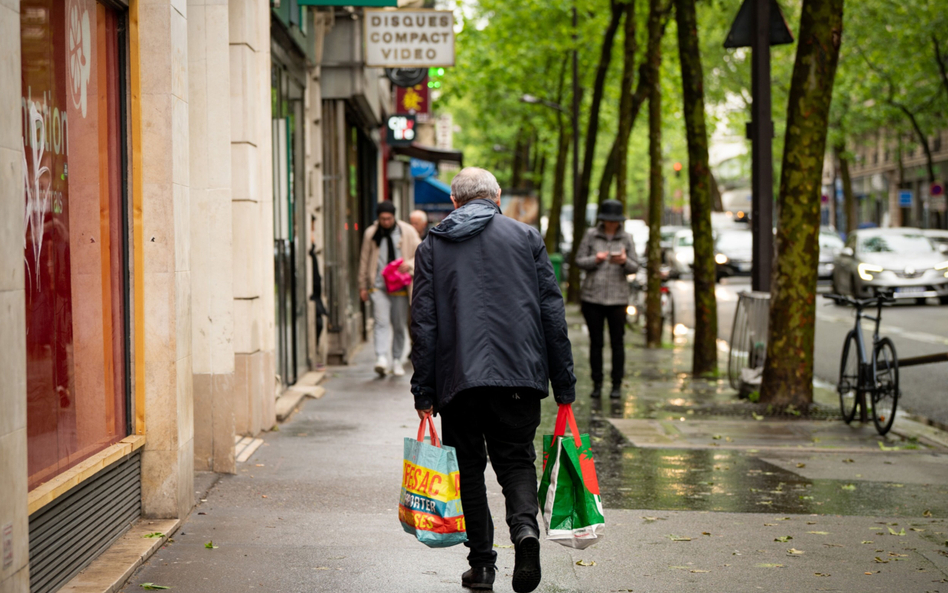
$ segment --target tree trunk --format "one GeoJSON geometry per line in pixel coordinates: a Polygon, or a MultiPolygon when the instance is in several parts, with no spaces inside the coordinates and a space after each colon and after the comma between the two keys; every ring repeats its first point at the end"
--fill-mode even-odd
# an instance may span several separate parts
{"type": "Polygon", "coordinates": [[[813,400],[812,392],[817,271],[819,249],[820,201],[814,197],[820,194],[823,161],[826,145],[829,112],[842,32],[843,0],[803,0],[800,31],[789,96],[787,122],[779,191],[778,224],[776,236],[766,360],[761,387],[761,401],[783,406],[807,407],[813,400]]]}
{"type": "MultiPolygon", "coordinates": [[[[616,198],[622,205],[626,213],[628,168],[628,145],[637,109],[632,91],[633,82],[635,78],[636,34],[635,0],[628,0],[624,6],[625,17],[623,46],[624,50],[623,68],[621,88],[618,131],[616,142],[616,198]]],[[[608,187],[606,196],[600,196],[600,202],[608,197],[608,187]]]]}
{"type": "Polygon", "coordinates": [[[647,251],[646,343],[649,348],[661,347],[662,334],[661,289],[660,266],[661,262],[660,231],[663,209],[662,141],[661,84],[660,74],[661,60],[661,28],[659,0],[649,0],[648,33],[648,53],[649,149],[649,202],[648,219],[650,232],[647,251]]]}
{"type": "Polygon", "coordinates": [[[713,376],[717,370],[717,313],[715,291],[716,269],[711,222],[713,177],[710,173],[703,87],[703,77],[697,31],[695,0],[675,0],[684,107],[689,163],[689,189],[694,251],[694,267],[695,334],[692,372],[694,376],[713,376]]]}
{"type": "Polygon", "coordinates": [[[613,143],[610,153],[604,165],[599,188],[598,197],[600,204],[604,199],[609,199],[611,186],[615,176],[617,166],[618,154],[618,147],[620,140],[618,134],[613,143]]]}
{"type": "Polygon", "coordinates": [[[931,36],[933,42],[936,61],[938,65],[942,83],[946,92],[948,92],[948,63],[947,65],[948,59],[942,53],[937,35],[933,33],[931,36]]]}
{"type": "MultiPolygon", "coordinates": [[[[548,217],[548,224],[545,242],[547,253],[559,252],[560,221],[564,196],[565,176],[571,140],[570,127],[564,123],[562,114],[558,114],[559,133],[558,140],[557,154],[554,172],[553,190],[550,211],[548,217]]],[[[578,247],[578,243],[574,239],[574,247],[578,247]]]]}
{"type": "Polygon", "coordinates": [[[586,231],[586,212],[598,127],[599,112],[607,73],[611,59],[612,48],[622,13],[622,7],[614,0],[610,0],[611,18],[604,35],[599,64],[597,69],[588,120],[582,172],[580,178],[580,188],[579,195],[573,197],[573,246],[569,260],[569,283],[567,295],[568,302],[578,302],[580,290],[580,270],[575,264],[575,256],[576,250],[586,231]]]}
{"type": "Polygon", "coordinates": [[[842,183],[844,210],[846,214],[846,228],[845,230],[847,235],[858,228],[858,214],[857,203],[853,191],[848,159],[845,153],[845,144],[838,144],[834,148],[842,183]]]}

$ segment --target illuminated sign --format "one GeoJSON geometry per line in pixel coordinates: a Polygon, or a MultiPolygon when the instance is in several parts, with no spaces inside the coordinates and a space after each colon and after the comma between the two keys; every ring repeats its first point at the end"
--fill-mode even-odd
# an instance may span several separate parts
{"type": "Polygon", "coordinates": [[[399,114],[388,117],[387,126],[386,140],[389,145],[407,145],[416,139],[416,119],[414,115],[408,114],[399,114]]]}

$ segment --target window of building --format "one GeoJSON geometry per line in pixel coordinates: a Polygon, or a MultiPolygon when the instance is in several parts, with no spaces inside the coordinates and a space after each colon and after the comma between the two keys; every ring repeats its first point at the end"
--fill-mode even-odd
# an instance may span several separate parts
{"type": "Polygon", "coordinates": [[[20,5],[22,56],[22,130],[24,143],[25,247],[28,465],[30,489],[126,436],[128,424],[126,215],[124,97],[124,14],[94,0],[22,0],[20,5]]]}

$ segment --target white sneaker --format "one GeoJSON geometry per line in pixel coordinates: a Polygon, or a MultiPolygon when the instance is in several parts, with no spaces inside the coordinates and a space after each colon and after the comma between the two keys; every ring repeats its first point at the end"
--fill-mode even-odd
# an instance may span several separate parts
{"type": "Polygon", "coordinates": [[[404,376],[405,372],[402,364],[400,361],[396,361],[393,365],[392,374],[397,377],[404,376]]]}
{"type": "Polygon", "coordinates": [[[374,369],[376,373],[383,377],[385,376],[388,368],[387,360],[385,356],[379,356],[375,364],[374,369]]]}

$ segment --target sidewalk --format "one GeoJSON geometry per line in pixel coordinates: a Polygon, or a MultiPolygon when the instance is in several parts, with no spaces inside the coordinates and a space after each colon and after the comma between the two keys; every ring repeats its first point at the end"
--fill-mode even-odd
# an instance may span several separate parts
{"type": "MultiPolygon", "coordinates": [[[[590,402],[586,336],[576,311],[569,312],[579,383],[576,410],[581,429],[591,433],[606,511],[607,530],[603,542],[581,552],[545,542],[542,549],[544,577],[538,592],[685,591],[948,591],[948,450],[925,438],[881,440],[870,427],[847,427],[838,421],[755,420],[722,382],[691,381],[687,376],[691,354],[686,345],[654,351],[643,350],[639,336],[627,336],[629,377],[622,402],[590,402]]],[[[370,348],[364,348],[353,366],[329,369],[324,398],[308,401],[244,463],[238,466],[238,475],[221,477],[166,545],[138,570],[123,590],[132,593],[148,582],[186,592],[461,591],[460,575],[466,568],[464,547],[430,551],[401,530],[397,517],[403,437],[413,436],[418,426],[406,377],[378,379],[372,370],[370,348]]],[[[489,476],[488,489],[495,520],[499,571],[495,591],[509,591],[514,556],[508,540],[499,485],[489,476]]],[[[555,403],[545,399],[538,441],[552,429],[555,403]]]]}

